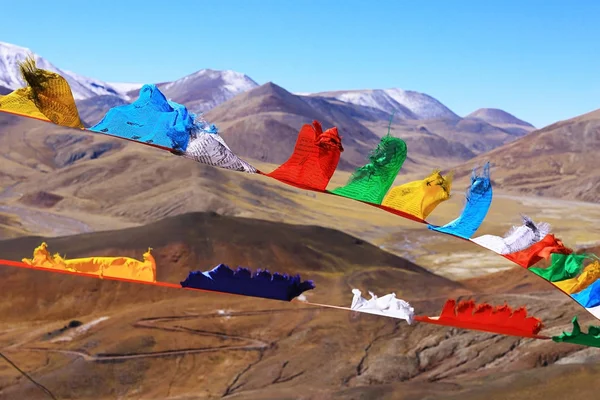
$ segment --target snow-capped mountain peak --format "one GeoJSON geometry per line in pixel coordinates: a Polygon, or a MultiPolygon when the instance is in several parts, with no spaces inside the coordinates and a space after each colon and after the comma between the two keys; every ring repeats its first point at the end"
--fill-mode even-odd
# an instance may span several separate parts
{"type": "Polygon", "coordinates": [[[159,85],[160,90],[167,96],[187,105],[190,110],[197,113],[205,112],[230,99],[239,94],[255,88],[259,86],[257,83],[245,74],[230,70],[222,70],[202,69],[175,81],[159,85]]]}
{"type": "Polygon", "coordinates": [[[358,90],[342,92],[334,96],[337,99],[344,102],[371,108],[378,109],[387,113],[396,113],[398,117],[409,119],[418,119],[418,116],[416,115],[408,108],[396,101],[383,90],[375,89],[377,90],[358,90]]]}
{"type": "Polygon", "coordinates": [[[246,75],[235,71],[230,70],[222,71],[222,78],[225,83],[225,88],[231,92],[241,93],[252,89],[260,85],[246,75]]]}
{"type": "Polygon", "coordinates": [[[38,67],[39,68],[58,73],[67,80],[71,88],[75,100],[81,100],[86,99],[100,95],[110,95],[120,97],[129,101],[125,91],[117,85],[110,84],[96,79],[85,77],[70,71],[60,69],[39,55],[27,48],[3,42],[0,42],[0,86],[14,90],[24,86],[25,84],[20,75],[18,63],[21,62],[31,55],[35,60],[38,67]]]}
{"type": "Polygon", "coordinates": [[[133,90],[135,90],[140,89],[143,85],[143,83],[125,83],[109,82],[108,85],[109,85],[120,93],[127,93],[133,90]]]}
{"type": "Polygon", "coordinates": [[[32,52],[30,49],[3,42],[0,42],[0,85],[13,90],[23,86],[23,81],[17,64],[22,61],[29,55],[33,55],[37,63],[38,67],[51,70],[56,70],[56,67],[32,52]]]}
{"type": "Polygon", "coordinates": [[[392,89],[378,89],[356,90],[314,93],[313,96],[332,97],[338,100],[356,105],[368,107],[380,110],[390,114],[394,112],[401,118],[414,119],[418,120],[443,118],[450,119],[459,119],[461,118],[433,97],[422,93],[394,88],[392,89]]]}
{"type": "MultiPolygon", "coordinates": [[[[39,68],[55,72],[64,77],[70,85],[75,100],[89,108],[93,106],[103,113],[108,105],[119,104],[132,101],[137,95],[137,91],[144,85],[140,83],[126,83],[106,82],[86,77],[64,69],[60,69],[39,55],[34,53],[30,49],[7,43],[0,42],[0,89],[3,93],[9,90],[15,90],[25,85],[20,73],[18,64],[29,56],[33,56],[39,68]]],[[[203,69],[174,81],[157,84],[161,91],[169,98],[186,105],[193,112],[199,113],[207,111],[239,94],[260,86],[245,74],[230,70],[222,70],[203,69]]],[[[88,119],[93,120],[97,115],[90,115],[88,119]]]]}
{"type": "Polygon", "coordinates": [[[163,89],[167,91],[179,87],[192,84],[205,83],[213,81],[219,81],[225,90],[235,95],[252,89],[259,86],[259,85],[245,74],[230,70],[221,70],[203,69],[196,72],[164,85],[163,89]]]}
{"type": "Polygon", "coordinates": [[[420,119],[436,119],[440,118],[457,119],[461,118],[436,99],[426,94],[414,91],[410,91],[397,88],[383,90],[388,96],[407,108],[412,112],[420,119]]]}

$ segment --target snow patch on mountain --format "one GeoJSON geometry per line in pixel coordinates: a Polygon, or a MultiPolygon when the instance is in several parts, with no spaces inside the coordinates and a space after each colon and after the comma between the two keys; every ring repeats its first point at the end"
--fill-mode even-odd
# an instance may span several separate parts
{"type": "MultiPolygon", "coordinates": [[[[33,54],[29,49],[13,45],[8,43],[0,42],[0,86],[2,86],[13,90],[23,86],[23,81],[20,75],[18,66],[18,62],[23,61],[28,54],[33,54]]],[[[57,70],[54,66],[41,57],[34,55],[35,58],[39,67],[44,69],[57,70]]]]}
{"type": "Polygon", "coordinates": [[[335,96],[336,99],[344,102],[354,104],[359,106],[372,108],[380,110],[390,114],[395,113],[398,117],[406,119],[419,119],[418,115],[416,115],[409,109],[396,101],[383,90],[362,90],[358,91],[353,91],[343,92],[335,96]]]}
{"type": "Polygon", "coordinates": [[[259,86],[256,82],[244,74],[230,70],[225,70],[221,71],[209,69],[203,69],[172,82],[166,84],[162,87],[165,91],[174,90],[183,90],[191,84],[198,85],[212,85],[213,82],[220,81],[220,86],[223,88],[224,92],[232,95],[231,97],[259,86]]]}
{"type": "Polygon", "coordinates": [[[413,91],[407,91],[400,89],[370,89],[368,90],[358,90],[327,92],[315,93],[314,96],[331,97],[341,101],[361,106],[368,107],[380,110],[390,114],[395,112],[400,118],[421,120],[430,119],[453,119],[457,120],[461,118],[436,99],[428,95],[413,91]]]}
{"type": "Polygon", "coordinates": [[[259,86],[256,82],[244,74],[230,70],[221,71],[221,78],[224,83],[223,87],[231,93],[239,94],[240,93],[245,92],[259,86]]]}
{"type": "Polygon", "coordinates": [[[245,74],[230,70],[221,70],[203,69],[172,82],[159,85],[160,90],[169,98],[186,105],[193,112],[198,113],[205,112],[229,100],[237,95],[260,86],[245,74]]]}
{"type": "Polygon", "coordinates": [[[119,83],[111,82],[107,84],[109,85],[120,93],[125,94],[131,91],[141,89],[141,87],[145,84],[139,83],[119,83]]]}
{"type": "Polygon", "coordinates": [[[386,94],[397,102],[410,110],[420,119],[458,119],[461,118],[436,99],[426,94],[413,91],[409,91],[396,88],[383,90],[386,94]]]}
{"type": "Polygon", "coordinates": [[[71,88],[75,100],[81,100],[101,95],[111,95],[120,97],[129,100],[124,92],[110,84],[96,79],[85,77],[70,71],[60,69],[42,57],[27,48],[18,46],[0,41],[0,86],[6,87],[13,90],[26,86],[21,77],[18,64],[23,61],[31,54],[34,58],[38,67],[39,68],[58,73],[67,80],[71,88]]]}

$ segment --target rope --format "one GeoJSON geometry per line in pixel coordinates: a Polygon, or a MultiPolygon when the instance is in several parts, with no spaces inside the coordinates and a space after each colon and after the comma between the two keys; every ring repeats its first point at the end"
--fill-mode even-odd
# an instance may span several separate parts
{"type": "Polygon", "coordinates": [[[0,356],[14,368],[29,380],[41,390],[45,392],[48,396],[54,400],[58,400],[53,394],[51,391],[41,384],[36,381],[25,372],[22,370],[14,363],[3,354],[0,351],[0,356]]]}

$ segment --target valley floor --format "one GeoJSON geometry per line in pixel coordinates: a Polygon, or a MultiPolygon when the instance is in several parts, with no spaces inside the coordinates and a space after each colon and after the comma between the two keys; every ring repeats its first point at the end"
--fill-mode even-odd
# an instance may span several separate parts
{"type": "MultiPolygon", "coordinates": [[[[600,350],[426,325],[407,326],[404,321],[285,303],[204,293],[195,296],[102,281],[93,284],[40,272],[2,272],[4,291],[13,290],[1,308],[6,319],[0,328],[0,350],[61,398],[102,399],[290,399],[376,398],[389,399],[532,399],[561,398],[595,395],[600,350]],[[71,320],[81,321],[83,325],[61,331],[71,320]],[[39,293],[29,293],[33,280],[39,293]],[[555,383],[545,383],[552,376],[555,383]]],[[[193,164],[168,156],[156,156],[136,148],[120,155],[128,160],[128,173],[112,180],[110,166],[119,165],[116,155],[63,170],[55,175],[32,173],[30,180],[17,184],[12,181],[0,188],[0,238],[37,235],[52,237],[141,226],[174,215],[200,211],[300,225],[315,225],[339,229],[452,280],[429,289],[421,277],[382,264],[357,269],[349,264],[365,247],[358,247],[348,260],[328,260],[323,249],[305,260],[293,254],[283,254],[281,260],[304,262],[319,286],[310,296],[331,304],[349,306],[352,286],[405,296],[423,313],[436,315],[447,296],[476,294],[476,300],[527,307],[529,312],[546,322],[548,336],[570,329],[570,319],[578,312],[584,325],[592,319],[557,291],[515,291],[521,282],[501,278],[486,280],[486,275],[514,267],[508,261],[475,245],[427,230],[421,225],[347,199],[299,190],[259,176],[251,176],[193,164]],[[316,271],[318,261],[348,267],[343,271],[316,271]],[[50,207],[43,202],[54,195],[65,199],[50,207]],[[459,293],[452,284],[474,289],[459,293]],[[149,164],[156,170],[145,173],[142,168],[149,164]],[[184,176],[176,182],[170,173],[184,176]]],[[[521,225],[519,214],[553,224],[553,232],[569,246],[577,248],[600,242],[600,208],[598,204],[517,196],[496,191],[488,216],[477,234],[503,235],[513,225],[521,225]]],[[[43,399],[45,395],[0,361],[0,399],[43,399]]],[[[459,182],[453,186],[453,198],[436,208],[429,221],[441,225],[460,215],[465,185],[459,182]]],[[[180,272],[205,267],[208,261],[185,266],[180,253],[163,254],[164,266],[180,272]]],[[[264,265],[264,249],[243,250],[235,257],[264,265]]],[[[214,244],[222,254],[234,253],[224,240],[214,244]]],[[[335,175],[331,188],[343,183],[348,175],[335,175]]],[[[273,245],[269,250],[281,255],[284,251],[273,245]]],[[[32,245],[21,257],[31,257],[32,245]]],[[[403,176],[405,182],[419,176],[403,176]]]]}
{"type": "MultiPolygon", "coordinates": [[[[408,259],[440,275],[454,279],[462,279],[512,268],[514,264],[493,253],[474,244],[428,230],[426,226],[394,216],[370,206],[337,197],[294,189],[275,183],[271,190],[287,191],[281,194],[298,206],[292,215],[287,208],[274,207],[256,208],[253,204],[239,201],[237,213],[241,216],[298,224],[317,225],[337,229],[379,246],[386,251],[408,259]]],[[[532,197],[525,197],[499,193],[494,195],[494,200],[483,225],[475,235],[491,234],[502,236],[514,225],[521,225],[520,214],[526,215],[538,222],[547,222],[552,225],[554,233],[568,246],[575,248],[589,247],[600,242],[600,204],[532,197]]],[[[95,213],[85,213],[78,210],[62,210],[58,211],[31,207],[18,203],[19,193],[5,193],[0,204],[0,234],[4,228],[5,237],[29,235],[62,236],[97,231],[119,229],[135,226],[141,226],[144,222],[133,222],[131,217],[105,216],[95,213]]],[[[440,205],[429,218],[430,223],[442,225],[460,214],[464,201],[463,194],[455,194],[450,200],[440,205]]],[[[264,179],[252,177],[247,179],[264,179]]]]}
{"type": "MultiPolygon", "coordinates": [[[[507,399],[560,399],[568,387],[572,394],[590,395],[594,384],[586,380],[599,373],[600,350],[576,346],[445,328],[421,324],[409,326],[402,321],[367,315],[352,316],[346,312],[263,300],[240,300],[235,296],[200,294],[202,300],[180,298],[154,303],[150,309],[146,306],[133,306],[77,318],[84,324],[62,331],[58,330],[69,320],[45,322],[10,324],[0,330],[0,347],[5,354],[61,398],[94,399],[288,399],[365,398],[408,399],[507,399]],[[554,376],[557,382],[548,383],[548,376],[554,376]]],[[[573,313],[572,304],[556,293],[538,293],[530,295],[513,295],[510,300],[527,303],[533,312],[547,321],[551,334],[567,328],[567,314],[573,313]],[[549,299],[556,305],[552,310],[545,309],[549,299]]],[[[5,364],[0,363],[0,398],[44,399],[44,394],[5,364]]],[[[481,299],[500,302],[507,296],[491,295],[481,299]]]]}

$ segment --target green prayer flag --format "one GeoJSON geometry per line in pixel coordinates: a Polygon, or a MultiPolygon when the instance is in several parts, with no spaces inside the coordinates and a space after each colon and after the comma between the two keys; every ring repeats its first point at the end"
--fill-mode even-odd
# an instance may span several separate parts
{"type": "Polygon", "coordinates": [[[583,333],[577,320],[577,315],[572,319],[573,327],[573,332],[564,332],[558,336],[551,337],[554,342],[563,342],[582,345],[592,347],[600,347],[600,327],[596,326],[590,326],[588,329],[588,333],[583,333]]]}
{"type": "Polygon", "coordinates": [[[580,274],[583,268],[583,261],[590,256],[586,254],[565,254],[551,253],[551,265],[547,268],[541,268],[537,267],[533,268],[529,268],[530,271],[538,275],[551,282],[555,282],[573,278],[580,274]]]}
{"type": "Polygon", "coordinates": [[[407,145],[402,139],[396,138],[388,134],[382,138],[379,144],[369,157],[369,163],[357,169],[351,177],[345,186],[334,189],[330,192],[337,195],[361,201],[377,204],[381,204],[387,192],[393,183],[407,156],[407,145]]]}

